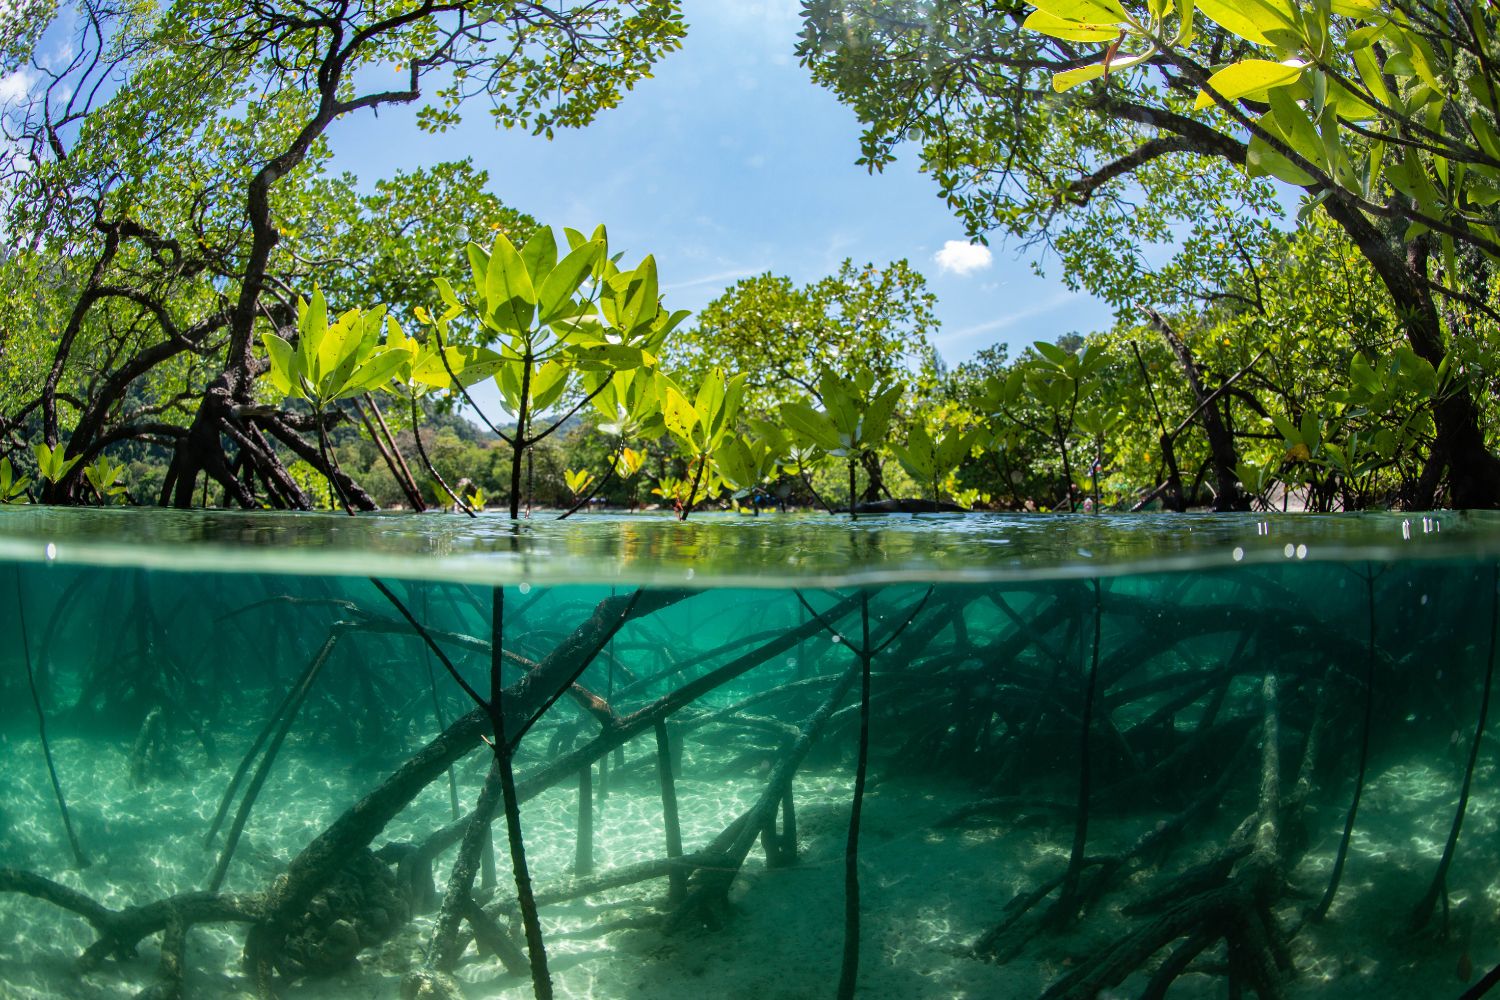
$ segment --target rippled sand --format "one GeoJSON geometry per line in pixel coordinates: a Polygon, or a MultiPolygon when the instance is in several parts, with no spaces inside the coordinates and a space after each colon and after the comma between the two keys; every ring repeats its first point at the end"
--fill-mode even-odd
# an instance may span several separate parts
{"type": "MultiPolygon", "coordinates": [[[[802,860],[796,868],[767,870],[757,847],[734,889],[735,919],[724,931],[665,935],[649,922],[662,912],[665,882],[649,882],[542,910],[557,995],[576,998],[751,998],[781,1000],[832,995],[842,947],[843,853],[851,778],[843,767],[807,769],[796,782],[802,860]]],[[[1111,913],[1093,914],[1079,932],[1040,942],[1007,968],[976,961],[965,953],[1013,894],[1065,865],[1072,826],[1042,812],[962,829],[933,830],[931,823],[973,795],[955,784],[902,779],[872,787],[866,801],[861,870],[865,901],[860,997],[1030,998],[1124,924],[1111,913]]],[[[1456,995],[1466,946],[1476,976],[1500,959],[1500,883],[1494,878],[1497,815],[1488,797],[1473,800],[1450,884],[1468,929],[1448,940],[1400,941],[1400,949],[1383,946],[1429,878],[1451,818],[1453,774],[1390,760],[1368,786],[1342,891],[1327,923],[1305,930],[1293,946],[1300,974],[1288,987],[1289,997],[1403,997],[1456,995]]],[[[220,747],[226,764],[211,769],[196,746],[182,749],[183,774],[133,789],[128,780],[128,746],[59,734],[54,748],[81,841],[95,863],[73,872],[35,735],[13,727],[0,746],[0,864],[38,871],[116,908],[202,887],[216,855],[201,843],[241,745],[220,747]]],[[[353,769],[315,735],[288,741],[242,840],[225,888],[252,892],[264,886],[304,844],[378,779],[395,758],[353,769]]],[[[92,939],[86,922],[48,904],[15,895],[0,897],[0,998],[117,1000],[156,982],[156,941],[144,941],[138,958],[79,975],[73,962],[92,939]]],[[[626,768],[595,808],[595,864],[598,871],[662,856],[664,835],[650,739],[626,747],[626,768]]],[[[752,761],[728,774],[723,763],[690,739],[678,788],[685,848],[701,847],[755,800],[763,773],[752,761]]],[[[427,913],[340,975],[291,984],[287,998],[396,998],[402,974],[418,964],[434,919],[427,913]]],[[[575,852],[576,792],[569,782],[527,803],[522,812],[533,876],[542,890],[569,874],[575,852]]],[[[239,967],[242,927],[204,925],[190,934],[188,996],[194,998],[249,998],[239,967]]],[[[377,841],[418,839],[450,818],[447,785],[433,784],[377,841]]],[[[471,998],[531,996],[530,983],[471,953],[457,975],[471,998]]],[[[1331,863],[1343,816],[1332,810],[1320,814],[1311,850],[1295,873],[1300,884],[1320,888],[1331,863]]],[[[1141,817],[1092,827],[1091,851],[1131,840],[1141,827],[1141,817]]],[[[1174,987],[1171,997],[1219,997],[1224,987],[1220,978],[1189,974],[1174,987]]],[[[458,768],[460,802],[474,801],[485,761],[475,754],[458,768]]],[[[510,885],[506,844],[496,846],[502,891],[510,885]]],[[[1138,974],[1112,994],[1136,997],[1145,979],[1138,974]]],[[[1477,778],[1481,788],[1495,776],[1487,764],[1477,778]]],[[[435,869],[440,886],[452,852],[435,869]]]]}

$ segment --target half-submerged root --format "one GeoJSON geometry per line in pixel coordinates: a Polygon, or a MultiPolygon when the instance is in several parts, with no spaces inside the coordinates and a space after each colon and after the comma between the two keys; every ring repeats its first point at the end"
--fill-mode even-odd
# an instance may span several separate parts
{"type": "MultiPolygon", "coordinates": [[[[860,729],[854,784],[884,779],[868,740],[873,710],[877,741],[934,768],[987,777],[1004,765],[1035,780],[985,808],[1036,802],[1061,815],[1067,861],[1021,894],[974,951],[992,959],[1014,954],[1037,936],[1094,920],[1103,897],[1130,922],[1123,932],[1052,985],[1048,996],[1091,997],[1135,973],[1149,998],[1162,998],[1183,974],[1211,968],[1229,975],[1234,993],[1277,997],[1290,970],[1286,932],[1277,922],[1299,837],[1291,822],[1301,790],[1281,794],[1279,699],[1287,703],[1289,730],[1314,732],[1307,693],[1329,698],[1333,639],[1313,636],[1308,666],[1293,658],[1258,686],[1240,654],[1260,631],[1249,627],[1229,660],[1208,664],[1201,647],[1171,648],[1188,670],[1151,660],[1164,650],[1141,601],[1122,587],[1108,594],[1109,630],[1096,595],[1092,623],[1083,603],[1041,596],[1013,614],[1029,627],[993,637],[954,622],[957,649],[925,649],[959,600],[948,594],[936,601],[935,629],[911,629],[873,672],[868,595],[858,593],[785,629],[725,645],[683,676],[658,679],[646,704],[583,689],[578,676],[625,625],[681,597],[648,593],[604,600],[572,635],[538,628],[501,650],[498,607],[490,642],[423,627],[413,615],[403,622],[344,615],[358,632],[419,637],[441,663],[443,648],[491,655],[491,688],[463,715],[450,711],[441,731],[314,840],[255,901],[245,953],[257,985],[268,991],[274,978],[311,974],[304,938],[331,958],[340,944],[367,947],[362,929],[319,934],[337,922],[323,907],[353,856],[383,869],[396,893],[419,887],[431,906],[442,900],[428,965],[407,977],[404,996],[456,997],[452,971],[471,941],[481,955],[497,954],[510,975],[523,976],[544,948],[520,946],[519,924],[537,925],[535,909],[656,879],[669,898],[665,914],[632,915],[614,926],[712,927],[728,919],[729,890],[758,839],[767,846],[767,867],[796,863],[794,781],[815,742],[833,743],[860,729]],[[503,800],[511,846],[521,848],[518,805],[547,787],[570,782],[638,736],[656,748],[610,770],[616,795],[655,776],[664,817],[675,812],[681,736],[707,724],[749,733],[768,769],[754,804],[707,845],[688,853],[669,819],[662,858],[538,885],[516,891],[487,896],[474,890],[474,873],[503,800]],[[414,841],[369,850],[391,819],[486,741],[490,774],[471,814],[414,841]],[[519,736],[561,696],[576,702],[557,725],[557,749],[512,779],[508,793],[500,775],[519,736]],[[1249,817],[1218,854],[1167,866],[1191,827],[1204,827],[1225,801],[1249,817]],[[1122,849],[1100,847],[1121,827],[1099,819],[1132,806],[1149,812],[1153,825],[1122,849]],[[763,665],[772,681],[702,708],[703,696],[763,665]],[[438,855],[456,846],[458,857],[441,898],[431,874],[438,855]],[[525,676],[501,690],[497,672],[501,657],[525,676]],[[844,625],[838,642],[821,643],[826,620],[844,625]],[[1257,783],[1247,778],[1256,745],[1262,749],[1257,783]],[[800,655],[805,646],[822,661],[816,674],[800,655]]],[[[845,855],[845,969],[858,969],[859,790],[855,791],[845,855]]],[[[163,921],[163,968],[155,996],[174,997],[191,925],[163,921]]],[[[1202,610],[1183,600],[1170,625],[1194,640],[1230,632],[1222,605],[1202,610]]],[[[394,714],[409,721],[428,699],[442,715],[429,686],[394,714]]],[[[662,669],[701,658],[680,648],[662,669]]],[[[286,718],[271,722],[260,745],[268,745],[286,718]]],[[[604,921],[576,935],[608,933],[604,921]]],[[[278,693],[298,680],[271,678],[278,693]]],[[[641,645],[634,628],[619,645],[641,645]]],[[[366,697],[370,709],[393,686],[366,697]]],[[[1343,642],[1341,663],[1356,662],[1343,642]]],[[[301,714],[322,709],[315,696],[301,714]]]]}
{"type": "MultiPolygon", "coordinates": [[[[788,727],[803,738],[788,740],[781,769],[772,775],[761,804],[770,823],[744,821],[733,825],[709,853],[683,854],[680,832],[668,823],[667,857],[635,871],[611,871],[534,895],[520,883],[526,877],[517,820],[519,802],[608,754],[632,737],[652,729],[658,738],[657,769],[666,813],[675,802],[673,752],[665,721],[703,696],[805,641],[823,627],[814,621],[768,640],[684,683],[627,716],[618,714],[597,696],[576,688],[578,676],[624,625],[689,596],[680,592],[639,592],[600,602],[589,619],[561,639],[541,661],[505,660],[522,664],[525,676],[506,689],[499,684],[499,630],[487,646],[492,658],[490,697],[456,719],[315,838],[264,891],[250,896],[210,892],[189,894],[116,913],[39,876],[10,872],[0,879],[0,891],[25,891],[78,912],[97,926],[99,939],[86,956],[91,962],[129,953],[144,935],[163,933],[162,981],[147,992],[152,999],[180,997],[190,929],[197,923],[228,920],[249,924],[244,953],[253,988],[271,997],[276,975],[290,978],[333,971],[408,917],[406,905],[380,906],[381,920],[363,922],[342,910],[351,879],[362,886],[378,884],[399,900],[401,865],[422,849],[392,844],[373,855],[368,848],[388,822],[426,787],[493,734],[491,749],[503,775],[519,737],[563,694],[569,692],[602,728],[594,739],[518,781],[501,782],[518,884],[517,900],[531,932],[527,941],[538,997],[550,995],[535,910],[552,894],[587,895],[644,878],[664,878],[681,887],[679,913],[704,913],[722,903],[736,871],[751,846],[781,811],[784,819],[777,852],[785,864],[795,857],[795,823],[789,782],[859,672],[828,677],[835,689],[807,728],[788,727]],[[690,871],[702,876],[712,867],[718,877],[687,881],[690,871]]],[[[397,629],[345,605],[323,646],[292,684],[241,764],[219,809],[218,824],[228,821],[237,791],[246,789],[215,870],[215,884],[223,880],[235,843],[281,746],[332,652],[346,632],[416,632],[442,660],[437,643],[457,641],[447,633],[427,633],[419,626],[397,629]]],[[[496,916],[480,908],[470,894],[472,880],[457,872],[459,892],[450,878],[442,940],[434,943],[434,967],[411,979],[413,996],[443,996],[444,973],[470,939],[517,973],[526,959],[496,916]]],[[[484,844],[494,804],[481,802],[477,814],[455,824],[484,844]]],[[[846,598],[827,611],[834,619],[858,607],[858,598],[846,598]]],[[[460,851],[472,867],[473,851],[460,851]]]]}
{"type": "MultiPolygon", "coordinates": [[[[493,761],[474,811],[467,821],[427,957],[424,972],[448,973],[456,966],[465,945],[458,937],[460,923],[467,920],[477,941],[488,944],[511,968],[517,956],[506,935],[479,909],[470,895],[479,862],[491,843],[490,826],[497,804],[503,805],[518,902],[522,915],[534,993],[538,1000],[551,1000],[552,985],[524,847],[511,755],[525,729],[541,715],[540,710],[511,738],[508,733],[503,695],[504,590],[496,586],[492,591],[492,625],[488,699],[464,682],[452,664],[426,630],[388,589],[375,580],[377,586],[403,614],[489,721],[494,739],[486,740],[493,753],[493,761]]],[[[561,686],[571,687],[603,644],[599,644],[561,686]]],[[[640,596],[638,591],[624,607],[627,616],[640,596]]],[[[560,691],[551,695],[541,711],[557,697],[560,691]]]]}
{"type": "Polygon", "coordinates": [[[174,913],[168,916],[167,923],[161,935],[160,966],[160,982],[138,993],[135,1000],[180,1000],[184,995],[184,983],[188,926],[174,913]]]}
{"type": "MultiPolygon", "coordinates": [[[[935,588],[930,587],[899,625],[892,629],[878,646],[872,644],[869,593],[863,589],[859,594],[861,640],[857,645],[838,632],[835,626],[812,608],[799,591],[797,597],[804,610],[823,625],[832,636],[857,656],[860,679],[859,722],[855,777],[845,850],[845,925],[840,977],[836,995],[841,1000],[853,1000],[858,976],[860,945],[860,917],[859,847],[863,801],[868,772],[871,693],[871,666],[874,659],[901,635],[927,604],[935,588]]],[[[759,810],[757,817],[769,868],[784,865],[785,841],[776,832],[775,821],[777,802],[773,801],[769,810],[759,810]]],[[[778,800],[784,812],[792,853],[796,852],[795,815],[792,804],[791,774],[779,791],[778,800]]],[[[774,785],[767,792],[778,791],[774,785]]]]}
{"type": "MultiPolygon", "coordinates": [[[[431,783],[444,777],[448,768],[480,745],[487,731],[493,732],[493,721],[487,709],[477,707],[452,721],[449,726],[339,817],[296,856],[267,892],[265,917],[250,928],[244,954],[256,988],[268,996],[275,968],[291,922],[304,912],[314,895],[335,875],[343,859],[369,846],[389,822],[431,783]]],[[[510,744],[568,687],[623,625],[690,596],[682,591],[648,591],[602,600],[592,614],[519,680],[504,691],[503,706],[506,733],[510,744]]]]}
{"type": "Polygon", "coordinates": [[[247,788],[227,834],[218,860],[209,880],[209,891],[216,891],[222,886],[234,853],[259,793],[264,786],[280,749],[296,719],[299,710],[347,628],[344,623],[336,623],[329,631],[328,637],[266,725],[255,743],[242,760],[221,802],[208,836],[210,842],[222,821],[236,788],[262,744],[266,744],[265,752],[247,788]]]}
{"type": "Polygon", "coordinates": [[[501,799],[501,782],[498,765],[492,763],[474,811],[468,819],[468,825],[449,879],[425,964],[427,969],[447,973],[456,968],[466,942],[460,938],[461,923],[469,923],[473,935],[481,944],[500,957],[509,973],[525,975],[527,963],[516,948],[506,932],[486,921],[476,927],[474,912],[481,912],[471,895],[484,841],[490,837],[492,820],[501,799]],[[503,936],[504,944],[495,939],[503,936]]]}
{"type": "Polygon", "coordinates": [[[1367,626],[1367,648],[1363,686],[1363,706],[1360,743],[1354,786],[1343,829],[1328,884],[1320,901],[1308,915],[1309,921],[1318,922],[1325,918],[1338,892],[1346,862],[1366,782],[1372,734],[1376,672],[1376,618],[1374,594],[1375,571],[1367,565],[1363,574],[1366,596],[1367,626]]]}

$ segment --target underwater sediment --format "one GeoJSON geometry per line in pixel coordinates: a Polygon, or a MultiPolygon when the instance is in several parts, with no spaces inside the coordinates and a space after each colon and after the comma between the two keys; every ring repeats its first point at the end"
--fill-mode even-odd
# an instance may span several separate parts
{"type": "MultiPolygon", "coordinates": [[[[709,574],[557,580],[529,565],[536,583],[370,563],[377,573],[240,571],[13,557],[0,567],[0,747],[0,997],[527,997],[916,997],[1460,996],[1500,961],[1500,869],[1492,695],[1497,621],[1497,559],[1485,546],[1299,554],[1288,522],[1218,519],[1220,558],[1185,564],[1099,561],[1087,550],[1053,572],[885,572],[836,578],[797,570],[735,581],[709,574]]],[[[697,566],[714,565],[710,541],[741,544],[699,527],[697,566]]],[[[907,552],[877,535],[842,534],[864,544],[907,552]]]]}

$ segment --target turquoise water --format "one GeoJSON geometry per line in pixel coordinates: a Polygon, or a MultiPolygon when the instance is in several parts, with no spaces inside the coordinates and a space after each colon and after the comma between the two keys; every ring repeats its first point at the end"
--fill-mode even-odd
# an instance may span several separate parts
{"type": "Polygon", "coordinates": [[[718,519],[604,518],[512,525],[502,520],[0,509],[0,997],[526,997],[535,991],[504,808],[472,835],[473,888],[447,892],[463,839],[489,774],[508,762],[549,977],[558,997],[832,997],[851,975],[857,997],[1457,997],[1500,961],[1500,779],[1485,698],[1494,664],[1500,520],[1490,516],[1059,518],[718,519]],[[498,644],[503,754],[496,754],[491,682],[498,644]],[[866,780],[856,796],[863,706],[867,708],[866,780]],[[850,852],[851,805],[858,799],[857,850],[850,852]]]}

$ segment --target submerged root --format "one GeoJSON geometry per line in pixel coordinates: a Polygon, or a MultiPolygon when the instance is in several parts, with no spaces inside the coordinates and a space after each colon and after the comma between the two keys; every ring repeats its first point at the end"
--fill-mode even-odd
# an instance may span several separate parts
{"type": "Polygon", "coordinates": [[[165,715],[162,706],[156,705],[147,713],[131,749],[129,760],[129,779],[132,787],[143,788],[154,778],[160,776],[187,778],[188,774],[176,755],[168,739],[165,715]]]}
{"type": "Polygon", "coordinates": [[[186,934],[195,924],[236,922],[253,923],[264,914],[262,896],[193,892],[119,910],[109,909],[85,894],[26,870],[0,868],[0,893],[13,892],[39,899],[74,913],[86,920],[98,936],[78,961],[83,970],[93,969],[109,958],[133,958],[140,941],[153,934],[162,933],[162,982],[144,991],[140,997],[152,1000],[173,1000],[181,996],[186,934]]]}
{"type": "Polygon", "coordinates": [[[1286,944],[1269,909],[1277,880],[1270,870],[1252,863],[1220,886],[1182,898],[1122,938],[1093,955],[1049,987],[1044,1000],[1092,1000],[1101,991],[1118,985],[1131,973],[1143,967],[1151,957],[1180,940],[1184,941],[1157,970],[1143,997],[1163,997],[1168,985],[1185,971],[1193,959],[1217,941],[1224,941],[1228,950],[1231,979],[1255,991],[1263,1000],[1282,997],[1281,983],[1290,966],[1286,944]]]}
{"type": "Polygon", "coordinates": [[[787,840],[795,837],[795,818],[777,835],[776,814],[790,799],[791,782],[808,752],[821,733],[835,704],[846,695],[857,673],[850,671],[838,684],[833,694],[807,722],[785,757],[778,763],[756,803],[732,822],[700,852],[652,863],[649,870],[682,879],[681,873],[688,872],[682,891],[673,890],[674,906],[665,926],[669,933],[697,926],[716,931],[726,925],[730,916],[729,892],[757,839],[764,840],[771,867],[791,863],[796,847],[787,840]]]}
{"type": "MultiPolygon", "coordinates": [[[[933,602],[950,620],[906,632],[872,671],[871,642],[814,644],[825,627],[817,611],[788,629],[750,634],[706,652],[664,652],[661,673],[642,670],[652,700],[621,697],[622,687],[583,688],[577,676],[624,625],[682,598],[676,594],[604,600],[575,632],[529,630],[505,656],[526,678],[504,689],[503,733],[520,734],[561,697],[563,711],[550,714],[555,746],[538,760],[548,734],[536,733],[511,795],[518,803],[587,772],[629,743],[630,762],[609,767],[612,793],[653,811],[659,788],[664,826],[633,865],[549,877],[532,895],[540,908],[652,883],[566,914],[594,913],[583,925],[548,937],[595,938],[629,926],[667,934],[731,922],[731,891],[758,842],[766,848],[768,869],[797,864],[796,806],[818,819],[829,784],[822,775],[790,794],[814,744],[837,744],[866,711],[887,754],[868,759],[871,783],[919,770],[972,779],[967,807],[935,788],[932,813],[901,817],[910,827],[981,825],[990,815],[1047,814],[1072,836],[1044,847],[1063,855],[969,937],[971,955],[1000,964],[1060,941],[1090,941],[1043,995],[1080,1000],[1129,983],[1133,996],[1164,1000],[1183,977],[1207,972],[1227,979],[1231,996],[1281,997],[1292,972],[1289,875],[1306,846],[1304,803],[1316,781],[1333,786],[1334,767],[1315,768],[1315,744],[1341,696],[1374,690],[1336,682],[1359,663],[1375,674],[1374,650],[1331,635],[1275,635],[1252,624],[1229,657],[1213,662],[1203,647],[1238,622],[1225,607],[1180,601],[1163,626],[1156,603],[1113,593],[1091,622],[1080,600],[1039,597],[1016,609],[996,603],[1017,628],[988,635],[964,622],[959,600],[933,602]],[[723,781],[745,749],[734,782],[759,773],[750,801],[713,823],[718,836],[683,847],[677,801],[683,735],[697,733],[686,794],[723,781]],[[1289,733],[1306,733],[1302,769],[1282,793],[1283,701],[1289,733]],[[726,694],[705,708],[704,696],[764,665],[773,678],[726,694]],[[1283,676],[1261,677],[1255,665],[1304,638],[1308,653],[1276,659],[1283,676]],[[952,627],[955,646],[928,651],[933,633],[952,627]],[[856,702],[852,683],[863,676],[875,681],[873,695],[856,702]]],[[[510,982],[529,973],[517,893],[476,889],[475,862],[494,847],[495,792],[458,817],[456,796],[406,843],[380,843],[392,819],[471,756],[497,721],[480,708],[444,714],[430,686],[403,701],[401,685],[379,678],[348,714],[381,715],[373,723],[350,719],[346,736],[383,731],[393,754],[430,723],[414,713],[430,706],[442,729],[313,839],[260,894],[193,893],[117,912],[38,874],[0,870],[0,892],[22,892],[77,913],[97,932],[84,962],[128,956],[145,936],[161,934],[161,974],[140,1000],[181,998],[191,929],[200,922],[248,923],[245,954],[253,985],[268,996],[280,980],[339,971],[418,912],[439,912],[430,958],[402,981],[402,997],[447,999],[461,995],[451,973],[475,955],[497,958],[510,982]],[[440,856],[459,847],[462,863],[442,883],[433,877],[440,856]]],[[[307,674],[294,673],[264,686],[291,699],[271,715],[224,796],[218,825],[250,810],[307,674]]],[[[340,630],[392,648],[392,670],[417,624],[370,618],[340,603],[340,630]]],[[[169,703],[141,726],[137,771],[150,777],[150,752],[180,717],[169,703]]],[[[435,629],[422,635],[429,645],[489,654],[496,680],[495,643],[435,629]]],[[[810,879],[772,878],[746,897],[746,913],[777,889],[800,891],[810,879]]],[[[340,709],[320,688],[301,705],[301,719],[340,709]]],[[[856,595],[821,612],[830,622],[848,620],[860,606],[856,595]]],[[[1383,704],[1365,702],[1365,734],[1378,733],[1383,704]]],[[[859,941],[858,905],[846,917],[845,941],[859,941]]],[[[871,813],[876,848],[888,832],[887,815],[871,813]]],[[[1338,853],[1341,866],[1356,815],[1350,808],[1338,853]]],[[[1338,889],[1339,867],[1309,900],[1338,889]]],[[[822,826],[814,825],[808,847],[818,856],[822,826]]],[[[970,967],[967,973],[1008,977],[1014,972],[970,967]]],[[[1465,774],[1473,775],[1482,715],[1465,774]]],[[[643,645],[633,631],[619,646],[643,645]]],[[[328,672],[346,670],[342,654],[328,672]]]]}
{"type": "Polygon", "coordinates": [[[161,981],[140,992],[134,1000],[180,1000],[184,995],[184,983],[188,926],[175,916],[171,914],[162,933],[160,967],[161,981]]]}
{"type": "Polygon", "coordinates": [[[425,969],[411,972],[404,977],[401,984],[401,1000],[464,1000],[465,995],[457,981],[445,973],[425,969]]]}
{"type": "MultiPolygon", "coordinates": [[[[1227,847],[1213,858],[1163,878],[1121,909],[1123,914],[1145,921],[1087,958],[1047,988],[1047,1000],[1085,1000],[1119,984],[1165,949],[1173,949],[1153,973],[1143,996],[1159,999],[1205,950],[1223,941],[1229,979],[1237,990],[1249,989],[1263,1000],[1282,997],[1284,980],[1292,969],[1287,933],[1280,928],[1271,908],[1287,893],[1285,877],[1292,851],[1301,848],[1300,838],[1289,838],[1283,831],[1299,829],[1307,783],[1302,780],[1284,801],[1281,791],[1279,678],[1270,672],[1262,681],[1256,809],[1239,826],[1227,847]]],[[[1251,744],[1248,739],[1211,787],[1184,810],[1142,835],[1125,853],[1089,858],[1012,899],[1004,919],[974,944],[974,955],[999,962],[1012,961],[1041,931],[1061,929],[1073,916],[1099,898],[1121,875],[1165,850],[1189,824],[1201,820],[1216,808],[1251,744]],[[1057,893],[1050,908],[1038,912],[1037,906],[1057,893]],[[1069,874],[1074,874],[1075,892],[1068,892],[1069,874]]],[[[1316,734],[1310,732],[1302,768],[1309,769],[1315,752],[1316,734]]]]}
{"type": "Polygon", "coordinates": [[[330,883],[313,898],[307,910],[290,928],[279,969],[287,976],[328,974],[348,968],[360,951],[384,943],[409,919],[409,911],[394,874],[367,850],[355,855],[330,883]]]}

